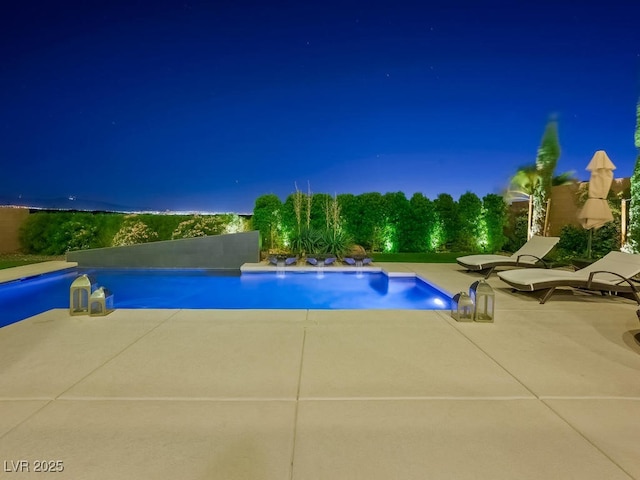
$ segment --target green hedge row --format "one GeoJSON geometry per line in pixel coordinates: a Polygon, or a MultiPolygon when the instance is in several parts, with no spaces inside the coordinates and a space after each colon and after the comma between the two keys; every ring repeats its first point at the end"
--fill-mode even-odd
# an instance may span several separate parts
{"type": "Polygon", "coordinates": [[[164,240],[222,233],[226,231],[246,231],[246,221],[239,216],[229,214],[210,216],[147,214],[131,215],[114,213],[66,212],[48,212],[44,211],[30,214],[20,230],[20,241],[23,252],[31,254],[60,255],[68,251],[164,240]]]}
{"type": "MultiPolygon", "coordinates": [[[[127,244],[246,230],[250,228],[261,230],[264,249],[289,249],[296,240],[299,224],[317,231],[338,231],[369,251],[386,252],[477,252],[516,251],[526,240],[526,214],[508,218],[506,206],[501,196],[490,194],[481,199],[468,191],[456,201],[449,195],[441,194],[433,201],[417,193],[408,200],[402,192],[382,194],[368,193],[357,195],[346,194],[334,197],[324,194],[305,195],[298,192],[281,201],[276,195],[265,195],[257,198],[251,223],[236,215],[218,215],[214,216],[150,214],[130,215],[111,213],[67,212],[38,212],[30,214],[21,230],[20,239],[24,254],[60,255],[71,250],[114,246],[114,240],[127,244]],[[295,195],[298,195],[298,210],[296,214],[295,195]],[[339,220],[333,220],[337,212],[339,220]]],[[[580,227],[566,225],[560,234],[561,239],[554,255],[560,259],[585,255],[590,233],[580,227]]],[[[592,258],[598,258],[620,246],[619,209],[612,208],[616,220],[592,233],[592,258]]]]}
{"type": "Polygon", "coordinates": [[[303,194],[296,192],[287,197],[283,202],[274,194],[261,196],[256,200],[252,220],[253,228],[261,232],[264,249],[288,249],[290,241],[300,229],[300,222],[306,228],[320,230],[326,229],[330,219],[329,211],[333,199],[337,202],[340,214],[339,229],[347,234],[353,242],[369,251],[394,252],[423,252],[456,251],[472,252],[499,251],[507,240],[504,234],[504,229],[507,219],[507,207],[502,197],[493,193],[481,199],[471,192],[464,193],[457,202],[449,194],[440,194],[434,201],[417,192],[408,200],[403,192],[381,194],[376,192],[357,195],[349,194],[336,195],[335,199],[326,194],[303,194]]]}

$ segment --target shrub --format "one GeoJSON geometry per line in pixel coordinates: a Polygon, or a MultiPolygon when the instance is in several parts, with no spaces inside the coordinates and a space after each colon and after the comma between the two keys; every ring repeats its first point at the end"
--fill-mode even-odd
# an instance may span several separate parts
{"type": "MultiPolygon", "coordinates": [[[[435,208],[440,228],[439,232],[440,236],[436,250],[440,250],[451,251],[456,244],[459,236],[459,226],[460,226],[458,205],[449,194],[439,194],[434,203],[435,208]]],[[[437,238],[436,234],[433,238],[437,238]]]]}
{"type": "Polygon", "coordinates": [[[502,196],[495,194],[489,194],[482,198],[483,206],[482,208],[484,228],[486,229],[486,246],[485,250],[489,252],[496,252],[501,250],[507,241],[507,238],[504,233],[507,220],[507,206],[502,196]]]}
{"type": "Polygon", "coordinates": [[[290,248],[297,250],[300,245],[294,245],[299,239],[302,234],[303,227],[308,230],[307,221],[307,212],[308,200],[306,195],[300,191],[296,189],[296,191],[288,196],[283,204],[279,207],[279,216],[278,229],[288,241],[282,243],[287,243],[290,248]]]}
{"type": "Polygon", "coordinates": [[[64,249],[54,245],[53,239],[57,227],[63,222],[63,218],[60,214],[54,213],[40,212],[28,216],[21,228],[19,235],[20,244],[25,253],[51,255],[58,255],[64,253],[64,249]]]}
{"type": "Polygon", "coordinates": [[[631,200],[629,214],[629,225],[627,238],[628,246],[632,252],[636,253],[640,252],[640,97],[636,105],[636,126],[634,136],[634,142],[635,146],[638,151],[638,155],[635,162],[633,173],[631,179],[631,192],[630,190],[631,200]]]}
{"type": "MultiPolygon", "coordinates": [[[[161,240],[170,240],[174,231],[181,222],[191,219],[194,215],[142,214],[137,214],[136,218],[147,226],[152,231],[156,232],[157,236],[154,241],[161,240]]],[[[130,216],[124,216],[125,220],[130,216]]]]}
{"type": "Polygon", "coordinates": [[[125,219],[122,226],[112,240],[112,246],[122,246],[145,243],[156,241],[158,238],[158,234],[142,221],[137,219],[135,215],[125,219]]]}
{"type": "Polygon", "coordinates": [[[357,196],[359,221],[355,224],[359,227],[354,234],[354,241],[371,251],[380,251],[384,240],[383,233],[386,221],[385,206],[383,196],[377,192],[369,192],[357,196]]]}
{"type": "Polygon", "coordinates": [[[95,244],[98,237],[98,230],[97,226],[71,219],[62,224],[56,231],[54,235],[54,243],[58,249],[63,250],[59,253],[66,253],[67,251],[87,249],[92,248],[95,244]]]}
{"type": "Polygon", "coordinates": [[[260,196],[256,199],[252,219],[251,218],[252,227],[260,232],[264,248],[271,249],[279,247],[283,241],[281,237],[282,232],[281,215],[282,204],[279,198],[273,194],[260,196]]]}
{"type": "Polygon", "coordinates": [[[587,231],[580,226],[572,225],[566,225],[561,229],[560,238],[557,247],[556,254],[558,257],[563,259],[582,256],[585,254],[587,246],[587,231]]]}
{"type": "Polygon", "coordinates": [[[360,237],[359,233],[361,229],[361,224],[360,205],[357,196],[352,194],[341,194],[336,197],[342,213],[342,227],[347,233],[351,237],[357,242],[360,237]]]}
{"type": "Polygon", "coordinates": [[[470,192],[466,192],[458,199],[459,222],[460,220],[458,235],[453,248],[458,251],[472,252],[476,252],[480,250],[482,209],[483,209],[482,202],[477,195],[470,192]]]}
{"type": "Polygon", "coordinates": [[[429,250],[430,241],[429,237],[429,233],[433,227],[434,221],[434,211],[433,202],[420,193],[415,193],[409,201],[409,210],[403,237],[401,250],[408,252],[425,252],[429,250]]]}
{"type": "Polygon", "coordinates": [[[247,231],[247,221],[242,217],[236,214],[224,214],[217,217],[221,218],[224,228],[224,232],[221,233],[228,233],[226,234],[237,233],[247,231]]]}
{"type": "Polygon", "coordinates": [[[527,242],[528,226],[528,213],[525,212],[516,216],[513,221],[513,227],[508,234],[504,246],[505,251],[515,252],[527,242]]]}
{"type": "Polygon", "coordinates": [[[297,231],[292,234],[290,242],[290,248],[292,252],[299,255],[303,255],[323,253],[322,236],[320,230],[310,229],[303,227],[299,234],[297,231]]]}
{"type": "Polygon", "coordinates": [[[334,255],[338,257],[343,257],[352,248],[353,244],[350,236],[342,230],[336,230],[328,229],[321,233],[321,240],[323,253],[334,255]]]}
{"type": "Polygon", "coordinates": [[[195,216],[178,224],[171,236],[171,239],[179,239],[200,237],[212,235],[217,235],[223,232],[225,228],[224,220],[222,218],[215,216],[203,216],[195,215],[195,216]]]}
{"type": "Polygon", "coordinates": [[[607,224],[593,232],[592,245],[592,258],[600,258],[612,251],[619,251],[622,243],[620,242],[621,236],[620,224],[614,221],[607,224]]]}
{"type": "MultiPolygon", "coordinates": [[[[560,241],[558,242],[557,255],[560,258],[565,259],[577,257],[585,257],[587,253],[588,238],[591,233],[580,226],[568,225],[562,228],[560,235],[560,241]]],[[[595,259],[602,257],[611,251],[620,250],[620,225],[616,222],[611,222],[606,224],[602,227],[592,232],[592,247],[591,257],[595,259]]]]}
{"type": "Polygon", "coordinates": [[[408,235],[411,229],[410,223],[411,219],[411,206],[409,201],[403,192],[396,192],[392,193],[387,193],[383,196],[385,224],[382,231],[383,236],[382,245],[383,252],[392,252],[407,251],[407,238],[411,235],[408,235]]]}
{"type": "MultiPolygon", "coordinates": [[[[383,197],[380,193],[374,192],[357,195],[345,194],[336,195],[335,199],[317,194],[313,196],[318,198],[324,203],[326,208],[327,203],[339,211],[339,221],[334,220],[328,221],[326,214],[322,220],[325,225],[320,230],[324,230],[327,225],[331,228],[343,231],[346,236],[356,243],[364,246],[370,250],[380,250],[385,242],[385,228],[389,222],[387,216],[388,208],[383,197]]],[[[312,226],[321,224],[312,222],[312,226]]]]}
{"type": "Polygon", "coordinates": [[[97,214],[85,212],[37,212],[29,215],[22,227],[19,236],[22,249],[25,253],[52,255],[60,255],[72,250],[109,246],[114,234],[120,226],[122,216],[117,214],[103,213],[97,214]]]}

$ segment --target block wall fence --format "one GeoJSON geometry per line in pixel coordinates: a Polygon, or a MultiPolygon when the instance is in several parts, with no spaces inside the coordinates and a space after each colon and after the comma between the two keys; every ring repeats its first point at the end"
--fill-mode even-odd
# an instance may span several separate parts
{"type": "Polygon", "coordinates": [[[0,254],[7,253],[13,253],[18,252],[20,248],[19,237],[20,228],[29,216],[29,209],[25,208],[4,207],[0,207],[0,254]]]}

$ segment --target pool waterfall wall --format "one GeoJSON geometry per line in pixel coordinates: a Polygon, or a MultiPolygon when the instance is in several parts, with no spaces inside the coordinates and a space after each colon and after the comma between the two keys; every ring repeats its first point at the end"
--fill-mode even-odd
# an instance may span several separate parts
{"type": "Polygon", "coordinates": [[[66,256],[67,261],[77,262],[80,267],[150,268],[200,268],[226,270],[239,270],[244,263],[254,263],[260,261],[260,238],[258,230],[247,232],[156,242],[125,246],[83,250],[68,252],[66,256]]]}

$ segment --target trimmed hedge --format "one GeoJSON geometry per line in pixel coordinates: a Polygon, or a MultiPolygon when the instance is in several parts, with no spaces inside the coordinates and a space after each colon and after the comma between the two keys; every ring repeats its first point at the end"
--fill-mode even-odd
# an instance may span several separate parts
{"type": "MultiPolygon", "coordinates": [[[[500,251],[507,240],[503,232],[507,217],[507,208],[501,196],[490,194],[481,199],[469,191],[456,202],[449,194],[441,194],[433,201],[416,192],[409,201],[403,192],[385,193],[370,192],[358,195],[348,194],[336,195],[340,213],[339,229],[355,243],[372,252],[426,252],[459,251],[471,252],[500,251]]],[[[325,194],[310,195],[296,191],[283,202],[274,194],[261,196],[256,200],[252,221],[253,228],[261,232],[264,249],[298,249],[300,235],[304,229],[322,230],[327,227],[325,206],[331,197],[325,194]]]]}
{"type": "Polygon", "coordinates": [[[20,230],[20,241],[23,252],[29,254],[60,255],[72,250],[109,247],[115,244],[121,245],[179,238],[198,235],[201,224],[194,221],[189,225],[193,218],[212,219],[208,222],[217,226],[207,231],[209,233],[246,230],[246,221],[237,215],[225,214],[210,216],[149,214],[131,215],[116,213],[67,212],[50,212],[44,211],[30,214],[20,230]],[[189,231],[190,225],[195,233],[189,231]]]}

